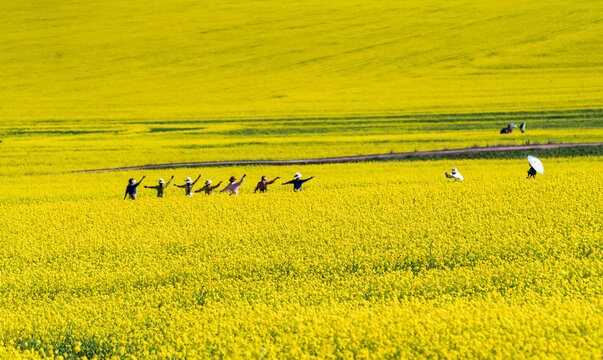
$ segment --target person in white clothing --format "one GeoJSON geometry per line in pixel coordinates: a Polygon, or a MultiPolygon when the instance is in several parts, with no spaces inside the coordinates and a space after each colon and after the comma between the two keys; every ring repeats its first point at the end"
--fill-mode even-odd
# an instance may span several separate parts
{"type": "Polygon", "coordinates": [[[448,178],[453,178],[456,180],[458,180],[463,181],[464,179],[462,175],[458,172],[456,168],[453,168],[450,174],[447,173],[449,172],[445,172],[445,176],[448,178]]]}

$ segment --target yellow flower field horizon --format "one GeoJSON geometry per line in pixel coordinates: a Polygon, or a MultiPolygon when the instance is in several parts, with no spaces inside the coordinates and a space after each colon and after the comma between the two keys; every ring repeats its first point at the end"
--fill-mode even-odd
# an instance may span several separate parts
{"type": "Polygon", "coordinates": [[[361,1],[238,1],[203,2],[188,0],[164,2],[100,0],[48,1],[3,2],[0,6],[0,25],[4,36],[0,40],[0,91],[1,121],[16,123],[31,120],[115,119],[170,120],[194,119],[212,120],[286,117],[421,114],[600,109],[603,105],[603,50],[601,42],[603,9],[598,1],[576,1],[556,0],[543,2],[507,1],[361,1]]]}

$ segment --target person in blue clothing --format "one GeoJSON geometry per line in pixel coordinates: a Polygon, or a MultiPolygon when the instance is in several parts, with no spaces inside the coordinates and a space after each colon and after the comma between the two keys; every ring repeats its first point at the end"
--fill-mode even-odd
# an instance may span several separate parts
{"type": "Polygon", "coordinates": [[[302,184],[314,178],[313,177],[313,176],[307,179],[301,179],[302,175],[298,172],[294,174],[294,180],[292,180],[282,184],[282,185],[293,184],[294,191],[302,191],[302,184]]]}
{"type": "Polygon", "coordinates": [[[143,176],[140,182],[136,183],[136,180],[132,178],[129,179],[129,183],[127,186],[124,198],[124,200],[129,196],[131,200],[136,200],[137,196],[136,190],[137,188],[142,182],[146,176],[143,176]]]}

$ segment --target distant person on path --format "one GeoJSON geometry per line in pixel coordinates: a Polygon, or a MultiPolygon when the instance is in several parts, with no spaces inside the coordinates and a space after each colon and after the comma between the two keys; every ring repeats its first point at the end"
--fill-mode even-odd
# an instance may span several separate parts
{"type": "Polygon", "coordinates": [[[188,176],[185,180],[185,184],[184,185],[180,185],[174,184],[174,186],[181,188],[185,188],[185,195],[191,197],[193,196],[193,188],[194,186],[198,181],[201,177],[201,175],[199,175],[197,179],[193,182],[191,178],[189,177],[188,176]]]}
{"type": "Polygon", "coordinates": [[[212,182],[212,180],[208,179],[205,182],[205,186],[200,189],[194,192],[198,193],[204,191],[206,195],[211,195],[215,189],[219,187],[222,183],[222,181],[220,181],[217,185],[213,186],[211,186],[212,182]]]}
{"type": "Polygon", "coordinates": [[[159,197],[163,198],[165,195],[165,191],[171,182],[173,180],[174,176],[172,176],[166,185],[163,179],[159,179],[158,184],[157,186],[145,186],[145,188],[153,189],[157,190],[157,197],[159,197]]]}
{"type": "Polygon", "coordinates": [[[294,191],[302,191],[302,184],[314,178],[313,177],[313,176],[307,179],[301,179],[302,175],[298,172],[294,174],[294,180],[292,180],[282,184],[282,185],[293,184],[293,187],[294,191]]]}
{"type": "Polygon", "coordinates": [[[221,192],[229,192],[231,196],[232,195],[238,195],[240,185],[242,184],[246,177],[246,175],[243,175],[243,176],[239,182],[235,182],[236,178],[232,175],[229,180],[229,184],[223,189],[222,188],[221,192]]]}
{"type": "Polygon", "coordinates": [[[451,174],[448,174],[448,172],[445,172],[445,176],[448,178],[454,178],[455,180],[459,180],[462,182],[464,179],[462,175],[458,172],[456,168],[454,168],[451,170],[451,174]]]}
{"type": "Polygon", "coordinates": [[[139,183],[138,184],[134,178],[130,178],[125,193],[124,200],[128,197],[128,195],[131,200],[136,200],[137,198],[137,194],[136,190],[137,188],[142,182],[146,176],[143,176],[139,183]]]}
{"type": "Polygon", "coordinates": [[[281,177],[277,177],[271,181],[267,181],[267,177],[266,176],[262,176],[261,180],[257,185],[254,191],[254,193],[258,191],[261,193],[266,192],[267,190],[267,186],[274,183],[276,180],[280,178],[281,177]]]}

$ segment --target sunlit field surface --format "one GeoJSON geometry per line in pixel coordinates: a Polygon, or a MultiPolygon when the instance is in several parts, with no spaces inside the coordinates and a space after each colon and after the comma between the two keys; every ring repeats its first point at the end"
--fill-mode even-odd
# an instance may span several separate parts
{"type": "Polygon", "coordinates": [[[5,177],[0,181],[2,228],[0,235],[0,290],[1,356],[14,359],[19,353],[46,356],[155,359],[196,358],[437,358],[602,358],[603,339],[602,177],[603,163],[602,158],[544,159],[545,174],[526,180],[526,160],[481,160],[373,163],[293,167],[241,167],[85,174],[5,177]],[[180,185],[186,176],[196,177],[199,173],[215,182],[247,173],[240,195],[184,196],[183,190],[171,186],[164,199],[156,199],[154,191],[139,187],[139,200],[122,200],[127,178],[148,175],[141,185],[153,185],[159,177],[167,179],[173,174],[180,185]],[[295,170],[316,178],[306,183],[301,194],[279,183],[290,179],[295,170]],[[264,194],[251,193],[261,175],[283,177],[264,194]],[[466,177],[463,183],[447,180],[442,173],[454,166],[466,177]]]}
{"type": "Polygon", "coordinates": [[[590,157],[552,158],[590,154],[571,151],[542,157],[546,174],[526,180],[527,160],[445,160],[268,167],[256,166],[77,174],[77,170],[198,161],[292,159],[504,145],[603,142],[603,7],[600,1],[274,1],[27,0],[0,3],[0,359],[178,359],[233,358],[256,359],[520,358],[603,359],[603,163],[600,148],[590,157]],[[153,190],[138,187],[138,201],[123,200],[127,179],[147,176],[142,186],[175,176],[176,184],[199,174],[216,182],[248,174],[239,195],[184,196],[184,190],[170,185],[165,199],[157,199],[153,190]],[[313,178],[300,194],[281,184],[297,171],[313,178]],[[281,178],[264,194],[251,193],[262,175],[281,178]],[[500,129],[510,123],[527,123],[527,131],[501,135],[500,129]],[[461,184],[443,176],[456,166],[466,179],[461,184]]]}
{"type": "Polygon", "coordinates": [[[190,120],[175,121],[171,120],[158,121],[124,120],[39,121],[16,124],[0,124],[0,175],[42,174],[137,165],[197,161],[317,158],[336,156],[460,148],[493,145],[541,144],[571,142],[603,142],[603,112],[599,110],[577,111],[431,115],[413,116],[291,119],[235,120],[212,121],[190,120]],[[499,134],[499,130],[511,122],[516,123],[527,122],[527,131],[523,134],[518,130],[506,135],[499,134]]]}
{"type": "Polygon", "coordinates": [[[5,1],[0,4],[0,138],[0,176],[51,173],[86,169],[172,162],[252,159],[285,159],[528,143],[603,141],[603,74],[603,8],[599,1],[412,1],[195,1],[82,1],[5,1]],[[527,122],[527,132],[500,136],[498,131],[509,122],[527,122]]]}
{"type": "Polygon", "coordinates": [[[0,66],[0,97],[3,119],[139,119],[238,118],[307,115],[331,115],[421,113],[466,113],[496,111],[529,111],[601,108],[603,96],[603,8],[600,1],[477,1],[455,0],[370,1],[360,0],[332,1],[202,1],[33,0],[27,1],[3,1],[0,5],[0,66]]]}

